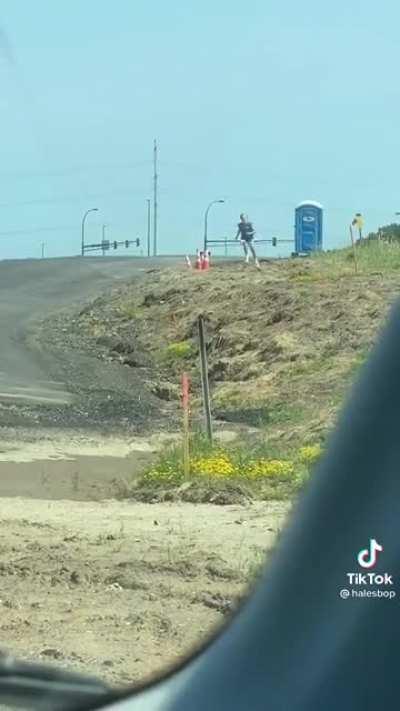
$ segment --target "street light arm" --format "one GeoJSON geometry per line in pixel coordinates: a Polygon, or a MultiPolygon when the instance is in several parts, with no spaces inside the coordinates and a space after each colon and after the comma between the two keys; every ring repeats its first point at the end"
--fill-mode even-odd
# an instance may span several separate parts
{"type": "Polygon", "coordinates": [[[205,228],[207,224],[207,222],[209,211],[211,207],[214,203],[210,203],[207,208],[205,212],[205,228]]]}
{"type": "Polygon", "coordinates": [[[90,213],[94,211],[98,211],[98,208],[92,208],[88,210],[87,210],[83,217],[83,222],[85,221],[89,213],[90,213]]]}
{"type": "Polygon", "coordinates": [[[206,210],[206,218],[208,215],[209,211],[212,206],[213,205],[214,205],[216,201],[212,201],[208,206],[206,210]]]}
{"type": "Polygon", "coordinates": [[[84,236],[85,222],[87,217],[89,213],[96,211],[98,211],[98,208],[92,208],[88,210],[87,210],[83,217],[82,222],[82,226],[81,247],[81,255],[84,256],[84,251],[85,243],[84,236]]]}
{"type": "Polygon", "coordinates": [[[205,213],[204,228],[204,251],[206,252],[207,248],[207,244],[208,220],[208,214],[210,209],[214,204],[226,202],[225,201],[220,199],[218,200],[213,200],[208,206],[205,213]]]}
{"type": "Polygon", "coordinates": [[[206,217],[208,217],[208,214],[211,207],[215,204],[221,203],[225,201],[219,200],[213,200],[208,206],[206,212],[206,217]]]}

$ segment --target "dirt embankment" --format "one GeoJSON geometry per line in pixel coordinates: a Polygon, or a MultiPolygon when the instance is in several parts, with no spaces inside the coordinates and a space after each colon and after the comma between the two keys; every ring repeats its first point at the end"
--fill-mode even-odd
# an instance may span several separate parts
{"type": "Polygon", "coordinates": [[[176,426],[179,401],[179,379],[183,368],[192,374],[195,417],[200,391],[196,318],[201,312],[206,318],[214,416],[219,419],[268,429],[269,439],[281,442],[283,446],[323,439],[335,420],[337,410],[357,368],[373,343],[385,318],[389,305],[397,295],[397,275],[371,275],[360,278],[330,278],[328,274],[319,272],[319,263],[311,261],[264,263],[260,273],[240,263],[219,264],[206,273],[195,273],[184,269],[151,270],[140,283],[135,282],[97,300],[78,314],[63,317],[46,326],[44,337],[60,350],[80,352],[98,360],[101,368],[126,370],[128,379],[139,381],[149,394],[151,403],[158,402],[157,421],[176,426]]]}

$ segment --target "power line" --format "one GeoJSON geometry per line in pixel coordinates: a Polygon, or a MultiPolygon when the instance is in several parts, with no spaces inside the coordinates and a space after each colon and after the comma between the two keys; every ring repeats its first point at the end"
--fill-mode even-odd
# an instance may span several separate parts
{"type": "MultiPolygon", "coordinates": [[[[0,231],[0,238],[6,237],[41,234],[42,233],[47,233],[65,231],[76,232],[76,224],[70,226],[65,225],[63,226],[58,226],[38,227],[23,229],[15,229],[0,231]]],[[[131,225],[124,225],[112,223],[113,230],[119,233],[130,233],[135,232],[135,228],[131,225]]],[[[92,228],[96,227],[97,228],[101,227],[101,223],[96,222],[92,222],[92,228]]],[[[112,226],[110,222],[108,226],[112,226]]]]}
{"type": "Polygon", "coordinates": [[[8,180],[12,179],[19,180],[23,180],[33,178],[60,177],[72,175],[78,173],[97,172],[101,170],[129,170],[147,165],[148,167],[152,162],[151,160],[147,160],[123,164],[107,164],[79,166],[75,166],[68,168],[46,172],[42,171],[34,172],[23,172],[13,173],[0,171],[0,177],[8,180]]]}
{"type": "MultiPolygon", "coordinates": [[[[69,196],[50,198],[46,198],[14,202],[4,203],[0,203],[0,208],[9,208],[40,205],[49,205],[63,203],[83,202],[89,200],[93,200],[114,197],[121,197],[132,198],[132,190],[124,189],[104,193],[88,194],[83,194],[75,196],[69,196]]],[[[148,193],[147,188],[139,188],[134,191],[139,195],[133,199],[141,200],[143,195],[148,193]]]]}
{"type": "Polygon", "coordinates": [[[25,229],[17,229],[6,231],[0,231],[0,237],[6,237],[24,235],[37,234],[49,232],[68,231],[76,231],[76,225],[71,226],[44,227],[25,229]]]}

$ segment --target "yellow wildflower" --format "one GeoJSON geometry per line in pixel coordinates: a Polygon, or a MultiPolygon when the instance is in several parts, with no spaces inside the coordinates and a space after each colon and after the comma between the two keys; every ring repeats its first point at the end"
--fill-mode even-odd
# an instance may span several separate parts
{"type": "Polygon", "coordinates": [[[195,475],[200,475],[219,477],[229,477],[234,475],[237,473],[236,468],[228,456],[223,453],[208,457],[201,457],[192,459],[190,466],[191,472],[195,475]]]}
{"type": "Polygon", "coordinates": [[[299,459],[301,463],[310,466],[314,464],[321,457],[322,453],[322,449],[320,445],[316,444],[317,445],[311,445],[300,448],[299,453],[299,459]]]}
{"type": "Polygon", "coordinates": [[[259,460],[251,461],[246,468],[245,472],[248,477],[253,478],[271,478],[284,479],[293,475],[294,471],[294,466],[292,462],[283,460],[273,460],[261,459],[259,460]]]}

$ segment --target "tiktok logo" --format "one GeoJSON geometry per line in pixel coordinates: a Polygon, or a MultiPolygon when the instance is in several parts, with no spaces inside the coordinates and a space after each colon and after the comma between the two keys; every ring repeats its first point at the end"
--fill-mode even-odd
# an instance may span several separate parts
{"type": "Polygon", "coordinates": [[[360,551],[358,555],[358,562],[360,566],[366,569],[371,569],[376,565],[377,561],[377,556],[378,552],[383,552],[383,547],[374,539],[370,539],[370,545],[369,549],[365,549],[360,551]]]}
{"type": "MultiPolygon", "coordinates": [[[[344,600],[361,598],[394,599],[397,593],[394,589],[394,579],[392,574],[385,573],[363,572],[351,572],[346,575],[347,579],[345,587],[339,591],[339,597],[344,600]]],[[[364,569],[372,569],[376,564],[379,556],[384,550],[383,546],[379,544],[376,539],[369,539],[369,547],[360,551],[357,556],[357,560],[360,567],[364,569]]]]}

